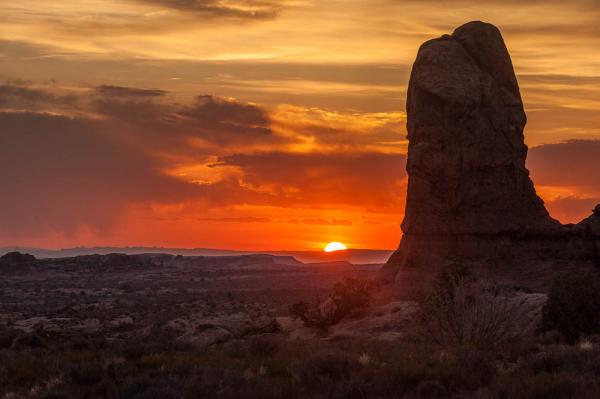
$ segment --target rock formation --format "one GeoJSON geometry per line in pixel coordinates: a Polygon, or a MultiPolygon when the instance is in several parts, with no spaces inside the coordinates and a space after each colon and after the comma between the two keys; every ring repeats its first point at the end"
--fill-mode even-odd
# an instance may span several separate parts
{"type": "Polygon", "coordinates": [[[600,254],[600,205],[592,216],[579,224],[564,226],[550,217],[542,201],[537,195],[525,164],[527,152],[523,134],[526,118],[518,85],[510,57],[499,30],[492,25],[480,22],[470,22],[456,29],[453,34],[428,41],[420,47],[410,78],[407,100],[407,126],[409,143],[407,169],[409,178],[405,218],[402,224],[403,236],[399,247],[381,271],[384,280],[395,281],[399,292],[407,294],[454,259],[477,264],[479,268],[520,281],[543,286],[553,271],[576,264],[592,265],[600,254]],[[549,272],[540,277],[542,269],[549,272]]]}
{"type": "Polygon", "coordinates": [[[36,259],[33,255],[20,253],[21,252],[9,252],[0,257],[0,271],[7,271],[9,270],[19,272],[24,272],[30,269],[31,267],[36,265],[36,259]]]}

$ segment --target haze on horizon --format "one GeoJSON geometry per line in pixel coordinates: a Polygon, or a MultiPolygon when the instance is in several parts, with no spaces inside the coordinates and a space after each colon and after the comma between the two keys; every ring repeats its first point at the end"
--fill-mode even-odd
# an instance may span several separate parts
{"type": "Polygon", "coordinates": [[[395,248],[400,238],[406,187],[405,97],[410,69],[420,43],[473,19],[491,22],[501,29],[515,67],[529,120],[524,135],[530,148],[528,164],[538,191],[553,216],[563,222],[578,222],[600,199],[600,4],[593,0],[519,2],[514,0],[462,1],[377,0],[373,1],[249,0],[108,0],[43,2],[24,0],[0,4],[0,225],[0,246],[21,245],[53,248],[82,245],[209,247],[251,250],[317,250],[330,241],[340,241],[352,248],[395,248]]]}

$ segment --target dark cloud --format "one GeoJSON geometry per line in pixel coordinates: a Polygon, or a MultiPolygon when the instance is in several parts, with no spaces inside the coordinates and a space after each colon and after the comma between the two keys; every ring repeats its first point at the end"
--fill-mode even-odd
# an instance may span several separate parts
{"type": "Polygon", "coordinates": [[[536,184],[547,186],[578,187],[584,189],[598,190],[600,194],[600,140],[574,140],[561,143],[542,145],[531,149],[528,158],[528,166],[536,184]]]}
{"type": "Polygon", "coordinates": [[[45,85],[35,86],[26,82],[10,82],[0,86],[0,109],[48,112],[60,110],[63,114],[72,115],[91,114],[102,117],[113,132],[122,134],[124,139],[136,140],[148,146],[168,150],[189,152],[189,139],[199,139],[207,146],[234,146],[260,144],[274,144],[284,140],[273,133],[269,113],[260,106],[209,95],[198,96],[191,104],[181,104],[168,97],[168,91],[153,89],[143,89],[121,86],[102,85],[86,91],[81,90],[68,93],[58,85],[45,85]]]}
{"type": "Polygon", "coordinates": [[[73,95],[61,94],[48,89],[41,89],[30,86],[28,82],[10,82],[0,85],[0,108],[27,109],[41,109],[45,107],[71,106],[77,101],[77,96],[73,95]]]}
{"type": "Polygon", "coordinates": [[[221,99],[208,95],[198,97],[195,106],[179,111],[178,115],[185,118],[184,123],[192,129],[196,131],[199,136],[204,139],[221,146],[240,144],[267,143],[277,141],[270,127],[270,119],[267,112],[260,107],[250,104],[245,104],[235,101],[221,99]]]}
{"type": "Polygon", "coordinates": [[[156,160],[107,136],[105,124],[97,121],[34,113],[13,113],[1,112],[0,118],[0,184],[3,194],[0,198],[0,228],[13,235],[52,232],[75,233],[79,227],[87,225],[96,228],[105,228],[113,225],[130,205],[146,201],[177,202],[192,198],[198,194],[198,187],[160,174],[156,160]]]}
{"type": "Polygon", "coordinates": [[[125,134],[137,136],[142,140],[150,141],[156,145],[163,146],[167,149],[175,145],[181,150],[188,152],[190,148],[182,148],[182,144],[189,147],[188,139],[197,139],[209,146],[233,146],[276,143],[282,140],[273,134],[268,113],[259,106],[207,95],[197,97],[196,101],[190,105],[184,105],[165,102],[157,102],[152,99],[112,96],[92,101],[92,106],[94,111],[116,122],[124,124],[121,129],[125,134]]]}
{"type": "Polygon", "coordinates": [[[107,85],[102,85],[95,88],[99,94],[107,96],[128,97],[140,97],[144,98],[149,97],[161,97],[166,95],[169,93],[167,91],[155,89],[141,89],[128,87],[107,85]]]}
{"type": "Polygon", "coordinates": [[[176,10],[189,13],[196,13],[206,17],[217,18],[256,19],[267,19],[274,18],[277,14],[280,2],[263,0],[239,0],[235,1],[227,0],[135,0],[138,2],[176,10]]]}

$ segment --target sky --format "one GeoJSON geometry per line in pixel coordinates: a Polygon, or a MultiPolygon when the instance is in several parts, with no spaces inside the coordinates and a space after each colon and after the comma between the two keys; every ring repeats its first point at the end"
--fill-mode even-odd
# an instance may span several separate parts
{"type": "Polygon", "coordinates": [[[404,168],[406,158],[405,97],[410,70],[420,44],[475,19],[497,24],[511,53],[528,116],[525,138],[530,150],[527,164],[537,190],[554,218],[566,223],[581,221],[600,200],[600,3],[596,0],[477,0],[278,0],[19,0],[0,3],[0,244],[52,248],[101,245],[124,246],[204,247],[249,250],[319,250],[329,241],[340,241],[353,248],[394,249],[400,240],[407,179],[404,168]]]}

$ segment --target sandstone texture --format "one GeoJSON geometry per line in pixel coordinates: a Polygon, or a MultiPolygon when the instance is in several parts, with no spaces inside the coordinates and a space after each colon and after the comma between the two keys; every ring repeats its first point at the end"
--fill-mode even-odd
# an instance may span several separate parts
{"type": "Polygon", "coordinates": [[[511,59],[500,32],[495,26],[481,22],[470,22],[456,29],[453,34],[428,41],[421,46],[411,73],[407,101],[407,126],[409,143],[407,169],[409,178],[405,218],[402,224],[403,237],[399,248],[381,270],[382,280],[395,283],[399,295],[410,295],[440,270],[459,258],[463,262],[477,264],[479,270],[543,289],[555,273],[573,267],[591,267],[599,262],[600,246],[600,206],[596,207],[591,216],[577,225],[563,225],[551,218],[537,194],[526,167],[527,146],[524,141],[525,113],[511,59]]]}

